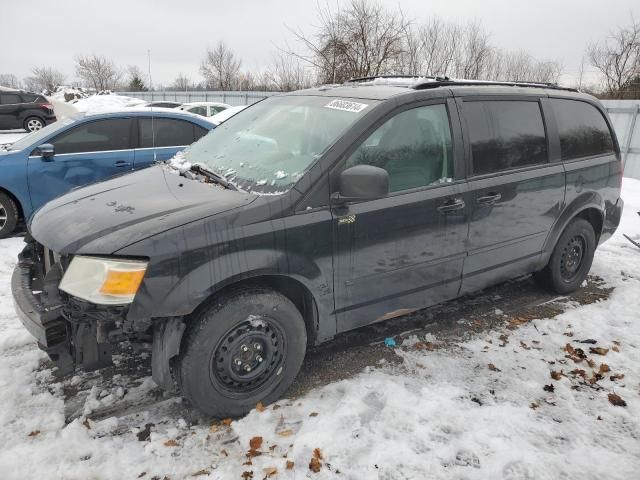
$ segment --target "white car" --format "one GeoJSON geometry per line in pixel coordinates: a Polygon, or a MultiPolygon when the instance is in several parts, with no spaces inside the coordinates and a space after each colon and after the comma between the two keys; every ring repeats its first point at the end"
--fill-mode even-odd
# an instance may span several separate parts
{"type": "Polygon", "coordinates": [[[248,107],[248,105],[238,106],[230,107],[216,114],[209,118],[209,121],[218,125],[225,121],[229,118],[233,116],[242,110],[248,107]]]}
{"type": "Polygon", "coordinates": [[[178,107],[182,110],[192,113],[207,117],[210,117],[229,108],[231,106],[223,103],[215,102],[194,102],[190,103],[185,103],[178,107]]]}

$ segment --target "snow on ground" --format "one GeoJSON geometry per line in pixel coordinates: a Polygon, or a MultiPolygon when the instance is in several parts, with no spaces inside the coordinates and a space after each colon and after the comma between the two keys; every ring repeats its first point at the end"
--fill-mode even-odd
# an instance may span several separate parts
{"type": "Polygon", "coordinates": [[[26,135],[28,133],[24,130],[0,130],[0,146],[6,144],[10,144],[15,142],[26,135]]]}
{"type": "MultiPolygon", "coordinates": [[[[176,398],[163,401],[172,408],[140,413],[137,427],[115,415],[97,422],[81,417],[65,425],[63,387],[42,364],[44,358],[13,312],[9,280],[21,239],[0,240],[0,449],[0,470],[2,479],[63,479],[182,478],[453,479],[555,480],[560,479],[636,479],[640,468],[640,321],[640,252],[622,237],[623,232],[640,239],[640,181],[625,179],[623,196],[626,204],[622,226],[614,237],[598,250],[592,270],[615,289],[608,300],[570,308],[553,319],[512,319],[508,327],[441,349],[420,348],[427,342],[438,342],[433,336],[406,342],[394,350],[402,359],[402,364],[370,366],[356,377],[320,387],[297,399],[285,399],[236,421],[185,422],[189,410],[176,398]],[[320,471],[312,473],[310,463],[320,471]]],[[[97,386],[84,404],[84,414],[116,397],[135,397],[153,386],[149,378],[133,389],[102,392],[97,386]]]]}

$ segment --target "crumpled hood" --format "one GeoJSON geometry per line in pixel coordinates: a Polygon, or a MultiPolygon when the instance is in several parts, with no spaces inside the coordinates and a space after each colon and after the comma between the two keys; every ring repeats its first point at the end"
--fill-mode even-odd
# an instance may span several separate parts
{"type": "Polygon", "coordinates": [[[29,225],[29,231],[36,240],[55,252],[66,254],[110,254],[140,240],[190,222],[249,204],[256,199],[255,195],[224,189],[214,184],[207,184],[182,177],[170,171],[165,167],[159,165],[76,189],[47,203],[34,214],[29,225]]]}

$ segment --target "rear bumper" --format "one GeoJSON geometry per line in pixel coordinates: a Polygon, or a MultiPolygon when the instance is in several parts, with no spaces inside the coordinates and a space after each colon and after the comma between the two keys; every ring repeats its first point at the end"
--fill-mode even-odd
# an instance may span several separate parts
{"type": "Polygon", "coordinates": [[[601,244],[610,238],[615,232],[619,226],[624,205],[622,198],[618,198],[615,204],[609,204],[606,208],[602,231],[599,240],[599,244],[601,244]]]}
{"type": "Polygon", "coordinates": [[[51,116],[45,117],[45,124],[48,125],[53,123],[57,121],[57,119],[55,115],[51,116]]]}

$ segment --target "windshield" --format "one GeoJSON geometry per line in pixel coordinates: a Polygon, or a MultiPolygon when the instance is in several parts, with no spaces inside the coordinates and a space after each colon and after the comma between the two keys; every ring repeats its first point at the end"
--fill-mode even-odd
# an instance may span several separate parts
{"type": "Polygon", "coordinates": [[[234,115],[189,148],[185,153],[185,160],[193,164],[200,164],[207,169],[224,176],[231,183],[243,190],[261,194],[274,194],[286,192],[304,173],[321,154],[337,140],[353,123],[373,107],[377,102],[370,100],[347,100],[308,96],[279,96],[269,98],[234,115]]]}
{"type": "Polygon", "coordinates": [[[27,147],[38,146],[41,141],[49,135],[74,122],[73,118],[65,118],[48,125],[40,130],[30,133],[21,138],[10,146],[9,150],[13,151],[16,150],[21,150],[27,148],[27,147]]]}

